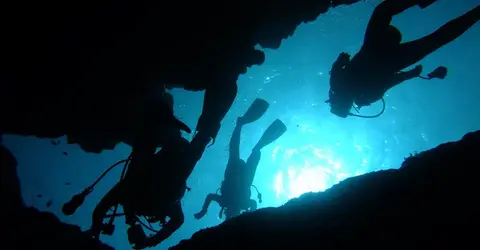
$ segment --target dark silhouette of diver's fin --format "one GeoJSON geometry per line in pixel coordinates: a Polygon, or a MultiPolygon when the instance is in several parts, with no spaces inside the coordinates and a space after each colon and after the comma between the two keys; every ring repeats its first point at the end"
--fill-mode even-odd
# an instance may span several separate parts
{"type": "Polygon", "coordinates": [[[174,127],[184,131],[188,133],[191,133],[192,131],[187,125],[178,119],[179,118],[174,117],[173,123],[174,121],[174,127]]]}
{"type": "Polygon", "coordinates": [[[446,77],[447,73],[447,68],[443,66],[440,66],[426,76],[431,79],[435,78],[444,79],[446,77]]]}
{"type": "Polygon", "coordinates": [[[286,132],[287,128],[283,122],[278,119],[277,119],[268,127],[255,147],[254,150],[259,150],[275,141],[276,140],[286,132]]]}
{"type": "Polygon", "coordinates": [[[242,122],[245,123],[250,123],[255,121],[259,119],[265,113],[269,106],[269,103],[262,99],[258,98],[254,100],[254,101],[251,105],[247,111],[241,118],[242,122]]]}

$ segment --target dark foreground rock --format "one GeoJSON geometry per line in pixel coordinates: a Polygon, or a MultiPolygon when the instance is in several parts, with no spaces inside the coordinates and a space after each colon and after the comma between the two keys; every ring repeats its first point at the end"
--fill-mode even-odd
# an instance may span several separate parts
{"type": "Polygon", "coordinates": [[[355,3],[361,0],[242,0],[220,1],[167,1],[145,0],[91,1],[76,2],[54,0],[34,2],[27,5],[17,1],[7,1],[3,7],[2,46],[1,50],[3,66],[0,76],[0,113],[2,117],[0,133],[51,138],[57,138],[66,135],[68,143],[77,143],[85,151],[98,153],[105,149],[112,149],[120,142],[124,142],[138,117],[136,108],[147,93],[160,93],[165,84],[173,84],[183,86],[190,90],[202,90],[216,82],[226,83],[233,82],[251,66],[261,64],[257,59],[262,53],[254,48],[258,44],[265,48],[278,48],[282,40],[292,35],[298,25],[304,22],[314,21],[319,15],[338,5],[355,3]]]}
{"type": "Polygon", "coordinates": [[[194,234],[191,239],[180,242],[173,250],[190,249],[377,249],[479,249],[478,233],[480,232],[480,202],[478,201],[480,188],[478,181],[480,170],[480,130],[466,135],[459,141],[442,144],[437,147],[406,159],[399,170],[385,170],[347,179],[322,193],[309,193],[290,201],[282,207],[261,209],[255,212],[242,215],[215,227],[202,230],[194,234]]]}
{"type": "Polygon", "coordinates": [[[2,221],[1,224],[1,236],[3,249],[87,249],[112,250],[113,248],[98,241],[92,239],[81,231],[80,227],[63,223],[53,214],[48,212],[42,212],[34,208],[26,207],[21,197],[20,186],[20,182],[16,173],[17,162],[15,158],[7,148],[0,146],[1,184],[2,205],[1,216],[2,221]]]}

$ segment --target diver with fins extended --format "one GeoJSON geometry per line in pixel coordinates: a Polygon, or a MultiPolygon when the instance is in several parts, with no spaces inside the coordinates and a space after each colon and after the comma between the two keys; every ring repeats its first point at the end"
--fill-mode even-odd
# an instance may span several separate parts
{"type": "Polygon", "coordinates": [[[428,55],[459,37],[480,19],[480,5],[459,17],[447,23],[431,34],[413,41],[401,43],[402,35],[400,31],[391,24],[392,17],[408,9],[417,5],[423,9],[433,4],[436,0],[386,0],[379,4],[375,9],[371,17],[365,34],[364,43],[360,51],[351,59],[349,54],[341,53],[333,64],[331,70],[329,98],[326,102],[330,104],[331,113],[343,118],[350,116],[356,116],[368,118],[374,118],[382,114],[385,108],[384,95],[389,89],[407,80],[419,77],[428,80],[436,78],[444,79],[447,73],[447,68],[440,66],[426,77],[421,76],[422,66],[418,65],[413,69],[406,71],[404,69],[416,63],[428,55]],[[363,106],[367,106],[381,99],[384,107],[378,115],[370,116],[357,115],[350,112],[352,105],[357,110],[363,106]]]}
{"type": "MultiPolygon", "coordinates": [[[[187,188],[186,182],[195,165],[190,162],[192,151],[189,141],[182,137],[180,130],[182,126],[168,130],[169,135],[162,139],[162,149],[155,154],[158,140],[151,134],[157,131],[157,128],[149,127],[150,122],[139,126],[136,137],[133,141],[132,154],[125,160],[120,161],[110,167],[90,186],[81,193],[74,196],[71,201],[66,203],[61,210],[67,215],[72,215],[83,202],[86,196],[92,192],[95,185],[112,169],[120,164],[125,163],[120,180],[101,200],[94,210],[92,217],[92,225],[88,232],[93,238],[98,238],[102,234],[112,235],[114,230],[114,218],[120,216],[125,216],[126,222],[130,227],[127,231],[129,241],[135,250],[156,246],[176,231],[184,223],[184,214],[180,203],[187,188]],[[157,222],[162,226],[160,230],[156,231],[141,221],[139,217],[145,217],[149,223],[157,222]],[[144,232],[142,226],[154,232],[153,236],[147,237],[144,232]],[[119,205],[123,207],[123,214],[116,213],[119,205]],[[103,220],[109,218],[109,222],[105,225],[103,220]],[[113,213],[107,214],[113,208],[113,213]],[[170,218],[167,223],[166,217],[170,218]]],[[[172,98],[167,98],[167,102],[173,102],[172,98]]],[[[173,111],[173,103],[168,103],[173,111]]]]}
{"type": "MultiPolygon", "coordinates": [[[[209,206],[212,201],[217,202],[222,209],[219,216],[221,219],[224,212],[227,220],[240,214],[244,210],[252,211],[257,208],[257,201],[250,199],[251,193],[251,187],[256,187],[252,185],[253,181],[261,156],[261,149],[275,141],[286,132],[287,128],[281,121],[277,119],[269,126],[253,149],[251,154],[246,162],[240,159],[240,137],[242,127],[259,119],[267,111],[269,104],[264,100],[260,99],[256,99],[247,111],[244,116],[238,118],[236,126],[231,137],[229,149],[229,158],[220,190],[220,194],[212,193],[207,196],[201,211],[193,216],[197,219],[201,219],[207,212],[209,206]]],[[[262,200],[261,195],[257,188],[258,199],[261,204],[262,200]]]]}

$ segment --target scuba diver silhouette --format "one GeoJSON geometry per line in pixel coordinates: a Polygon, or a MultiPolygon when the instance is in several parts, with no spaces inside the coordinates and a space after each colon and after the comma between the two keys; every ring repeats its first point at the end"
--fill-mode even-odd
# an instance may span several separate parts
{"type": "MultiPolygon", "coordinates": [[[[83,202],[86,196],[92,192],[95,185],[112,169],[120,164],[125,162],[120,181],[103,197],[94,210],[92,217],[92,225],[88,232],[92,237],[97,238],[102,234],[112,235],[114,230],[114,218],[120,216],[125,216],[126,222],[130,227],[127,232],[129,241],[136,250],[157,245],[174,233],[184,223],[184,216],[180,202],[186,190],[190,189],[186,186],[186,182],[193,169],[189,168],[196,165],[189,162],[191,151],[189,142],[181,136],[180,128],[172,128],[167,132],[169,136],[164,138],[161,150],[156,154],[157,140],[152,134],[156,129],[145,123],[137,133],[131,155],[125,160],[120,161],[110,167],[90,186],[81,193],[74,196],[71,201],[65,204],[62,209],[63,213],[67,215],[72,215],[83,202]],[[158,222],[163,226],[158,232],[154,230],[139,219],[143,216],[149,223],[158,222]],[[142,226],[157,233],[148,238],[143,231],[142,226]],[[124,213],[117,213],[118,205],[122,205],[124,213]],[[107,224],[102,223],[106,217],[110,219],[107,224]],[[106,214],[114,207],[112,214],[106,214]],[[170,220],[166,221],[167,216],[170,220]]],[[[174,105],[169,105],[172,109],[174,105]]]]}
{"type": "Polygon", "coordinates": [[[402,37],[401,32],[391,24],[392,17],[416,5],[424,9],[437,0],[386,0],[379,4],[375,9],[368,24],[363,45],[360,51],[351,59],[349,54],[341,53],[333,64],[331,70],[329,98],[326,102],[330,104],[331,113],[343,118],[350,115],[368,118],[380,117],[385,108],[383,97],[388,90],[404,81],[418,77],[425,79],[439,78],[444,79],[448,70],[443,66],[439,67],[426,77],[421,77],[422,66],[418,65],[414,69],[406,71],[402,70],[416,63],[428,55],[459,37],[480,19],[480,5],[461,16],[447,23],[431,34],[417,40],[401,43],[402,37]],[[383,103],[383,110],[378,115],[370,116],[361,116],[350,112],[352,105],[357,111],[360,107],[369,105],[381,99],[383,103]]]}
{"type": "Polygon", "coordinates": [[[165,146],[152,158],[150,163],[146,162],[130,163],[129,168],[124,179],[114,186],[101,200],[94,211],[92,219],[92,227],[90,231],[93,237],[98,237],[104,227],[103,220],[112,206],[122,205],[126,219],[126,223],[130,226],[127,232],[129,241],[135,249],[142,249],[146,247],[153,247],[165,240],[178,229],[184,223],[184,217],[181,202],[185,192],[188,188],[186,184],[190,171],[186,171],[182,168],[189,165],[182,164],[182,160],[187,156],[189,142],[179,135],[176,140],[165,146]],[[144,216],[149,223],[159,222],[162,227],[156,234],[147,238],[142,228],[142,223],[138,217],[144,216]],[[167,217],[171,218],[166,222],[167,217]]]}
{"type": "MultiPolygon", "coordinates": [[[[267,102],[261,99],[256,99],[247,111],[244,116],[238,118],[236,126],[231,137],[229,149],[229,158],[220,190],[221,194],[209,194],[206,198],[201,211],[193,216],[197,219],[201,219],[207,212],[209,206],[212,201],[217,202],[222,208],[218,217],[222,218],[222,213],[225,213],[226,219],[229,219],[240,214],[244,210],[254,211],[257,206],[256,200],[250,199],[251,193],[251,187],[256,187],[252,185],[256,170],[261,157],[261,149],[273,142],[286,132],[287,128],[281,121],[277,119],[269,126],[253,149],[251,154],[246,162],[240,159],[240,140],[241,130],[244,125],[258,120],[266,111],[269,105],[267,102]]],[[[262,198],[257,188],[258,199],[261,204],[262,198]]]]}

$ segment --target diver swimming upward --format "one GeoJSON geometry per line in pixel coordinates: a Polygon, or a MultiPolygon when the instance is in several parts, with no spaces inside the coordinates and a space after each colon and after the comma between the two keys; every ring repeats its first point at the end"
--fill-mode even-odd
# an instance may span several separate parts
{"type": "MultiPolygon", "coordinates": [[[[188,189],[186,182],[195,165],[191,156],[198,154],[192,151],[189,141],[183,138],[179,128],[168,129],[168,136],[164,134],[162,149],[156,154],[157,138],[151,135],[157,130],[154,123],[141,124],[142,129],[138,130],[132,148],[132,152],[129,158],[112,166],[93,184],[64,205],[63,212],[67,215],[71,215],[80,206],[87,195],[92,192],[93,188],[104,175],[119,163],[127,162],[120,181],[103,197],[94,210],[92,217],[92,225],[88,232],[93,238],[98,238],[102,234],[113,235],[114,227],[113,223],[115,217],[124,215],[129,228],[127,232],[129,241],[135,250],[158,245],[176,231],[184,223],[184,216],[181,204],[181,200],[188,189]],[[145,217],[149,223],[159,222],[161,229],[156,231],[140,221],[140,217],[145,217]],[[144,232],[142,226],[156,232],[153,236],[147,237],[144,232]],[[123,214],[117,214],[118,204],[123,207],[123,214]],[[109,223],[103,224],[105,218],[109,218],[109,223]],[[113,213],[107,214],[113,206],[113,213]]],[[[173,110],[173,105],[169,107],[173,110]]]]}
{"type": "MultiPolygon", "coordinates": [[[[363,117],[350,112],[353,104],[357,105],[356,109],[383,99],[384,94],[393,87],[407,80],[418,77],[426,79],[438,78],[443,79],[448,71],[445,67],[439,67],[426,77],[421,77],[422,66],[418,65],[413,69],[406,71],[401,71],[416,63],[428,55],[459,37],[480,19],[480,5],[461,16],[447,23],[431,34],[413,41],[401,43],[402,37],[401,33],[398,29],[391,25],[392,17],[416,5],[426,8],[437,0],[386,0],[379,4],[375,9],[371,17],[365,34],[364,43],[360,51],[351,59],[349,54],[341,53],[333,64],[331,70],[329,98],[326,102],[331,105],[331,113],[344,118],[350,115],[363,117]]],[[[382,113],[374,116],[362,116],[367,118],[377,117],[382,113]]]]}
{"type": "MultiPolygon", "coordinates": [[[[209,205],[213,201],[217,202],[222,207],[219,217],[222,218],[222,213],[224,213],[227,219],[231,218],[240,214],[244,210],[252,211],[257,208],[257,201],[250,199],[251,193],[251,189],[253,181],[261,156],[261,149],[273,142],[286,132],[286,127],[281,121],[277,119],[269,126],[253,149],[251,154],[246,162],[240,159],[240,140],[241,130],[244,125],[258,120],[266,111],[269,105],[267,102],[261,99],[256,99],[247,111],[244,116],[238,118],[237,123],[230,141],[229,154],[229,158],[220,190],[220,194],[212,193],[207,196],[201,211],[195,215],[195,219],[201,219],[207,213],[209,205]]],[[[261,195],[257,190],[259,202],[262,203],[261,195]]]]}

